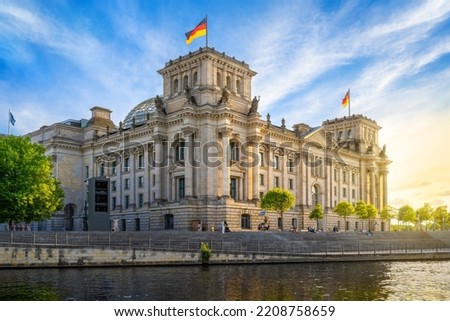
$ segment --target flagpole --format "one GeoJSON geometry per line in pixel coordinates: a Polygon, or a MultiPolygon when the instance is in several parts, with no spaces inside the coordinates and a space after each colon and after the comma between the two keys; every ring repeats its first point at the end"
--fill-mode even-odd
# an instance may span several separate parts
{"type": "Polygon", "coordinates": [[[10,134],[10,128],[11,116],[10,109],[8,109],[8,137],[10,134]]]}
{"type": "Polygon", "coordinates": [[[208,25],[208,19],[206,14],[206,47],[208,47],[208,32],[209,34],[208,25]]]}
{"type": "Polygon", "coordinates": [[[350,91],[350,87],[348,90],[349,95],[348,100],[348,104],[349,118],[351,114],[350,109],[351,98],[350,91]]]}

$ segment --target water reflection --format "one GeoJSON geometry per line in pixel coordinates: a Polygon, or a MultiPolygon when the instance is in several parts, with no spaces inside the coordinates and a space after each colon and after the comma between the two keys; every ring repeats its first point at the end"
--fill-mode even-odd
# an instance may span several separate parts
{"type": "Polygon", "coordinates": [[[297,300],[302,301],[315,300],[332,301],[365,300],[450,300],[450,261],[435,261],[431,262],[383,262],[317,263],[265,265],[233,265],[215,266],[147,267],[64,269],[35,269],[3,270],[0,274],[0,300],[150,300],[154,301],[163,300],[297,300]]]}

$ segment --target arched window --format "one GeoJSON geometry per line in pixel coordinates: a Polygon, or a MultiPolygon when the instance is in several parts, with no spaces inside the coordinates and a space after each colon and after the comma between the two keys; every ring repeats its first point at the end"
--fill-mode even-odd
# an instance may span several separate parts
{"type": "Polygon", "coordinates": [[[347,137],[350,141],[353,137],[353,134],[351,129],[350,128],[347,132],[347,137]]]}
{"type": "Polygon", "coordinates": [[[74,206],[71,204],[67,204],[64,208],[65,223],[65,227],[66,231],[73,231],[74,225],[74,217],[73,219],[74,213],[74,206]]]}
{"type": "Polygon", "coordinates": [[[344,136],[343,138],[343,133],[344,132],[340,131],[338,133],[338,139],[339,141],[343,140],[344,136]]]}
{"type": "Polygon", "coordinates": [[[184,161],[185,159],[185,141],[181,140],[175,145],[175,160],[178,161],[184,161]]]}
{"type": "Polygon", "coordinates": [[[238,80],[236,80],[236,89],[237,93],[241,94],[242,92],[241,86],[241,82],[238,78],[238,80]]]}
{"type": "Polygon", "coordinates": [[[189,87],[188,81],[188,77],[186,74],[183,78],[183,87],[184,89],[187,85],[189,87]]]}
{"type": "Polygon", "coordinates": [[[217,86],[222,87],[222,77],[220,72],[217,72],[216,80],[217,86]]]}
{"type": "Polygon", "coordinates": [[[317,184],[316,184],[312,186],[312,205],[314,206],[320,203],[320,186],[317,184]]]}
{"type": "Polygon", "coordinates": [[[198,73],[196,72],[194,72],[193,77],[193,86],[197,86],[198,84],[198,73]]]}
{"type": "Polygon", "coordinates": [[[174,78],[173,87],[173,92],[174,94],[179,92],[179,82],[177,78],[175,80],[174,78]]]}
{"type": "Polygon", "coordinates": [[[231,83],[231,78],[232,77],[228,76],[226,78],[226,85],[229,91],[230,90],[231,92],[232,88],[231,83]]]}

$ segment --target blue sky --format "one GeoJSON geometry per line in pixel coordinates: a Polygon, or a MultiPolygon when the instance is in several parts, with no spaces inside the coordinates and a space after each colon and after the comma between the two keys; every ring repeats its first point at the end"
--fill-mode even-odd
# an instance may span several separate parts
{"type": "Polygon", "coordinates": [[[288,126],[301,122],[316,126],[324,120],[347,115],[348,111],[340,106],[347,89],[351,88],[351,113],[367,115],[383,127],[380,133],[380,145],[386,144],[388,156],[393,160],[389,173],[390,202],[394,207],[409,203],[417,208],[427,201],[434,205],[450,205],[450,152],[447,140],[450,135],[450,1],[312,1],[300,0],[278,1],[132,1],[68,1],[63,0],[43,1],[0,0],[0,132],[7,133],[8,109],[14,114],[16,121],[12,134],[24,134],[65,119],[90,118],[90,107],[102,106],[113,110],[112,119],[117,123],[122,120],[130,109],[143,100],[162,93],[162,81],[157,71],[169,60],[205,45],[205,38],[196,39],[190,46],[185,45],[184,35],[208,14],[209,46],[246,61],[257,74],[253,79],[252,95],[261,95],[260,111],[264,116],[268,111],[272,116],[272,122],[277,123],[284,117],[288,126]]]}

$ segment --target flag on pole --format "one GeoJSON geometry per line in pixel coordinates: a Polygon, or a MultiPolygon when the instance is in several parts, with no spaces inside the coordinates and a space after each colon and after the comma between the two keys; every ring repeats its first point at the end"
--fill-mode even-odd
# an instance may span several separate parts
{"type": "Polygon", "coordinates": [[[348,90],[346,94],[342,100],[342,107],[345,108],[349,105],[350,97],[350,90],[348,90]]]}
{"type": "Polygon", "coordinates": [[[206,36],[207,34],[207,18],[205,17],[194,29],[190,31],[185,33],[186,37],[186,44],[189,44],[195,39],[202,36],[206,36]]]}
{"type": "Polygon", "coordinates": [[[10,123],[14,126],[16,121],[12,113],[10,111],[9,113],[9,117],[10,123]]]}

